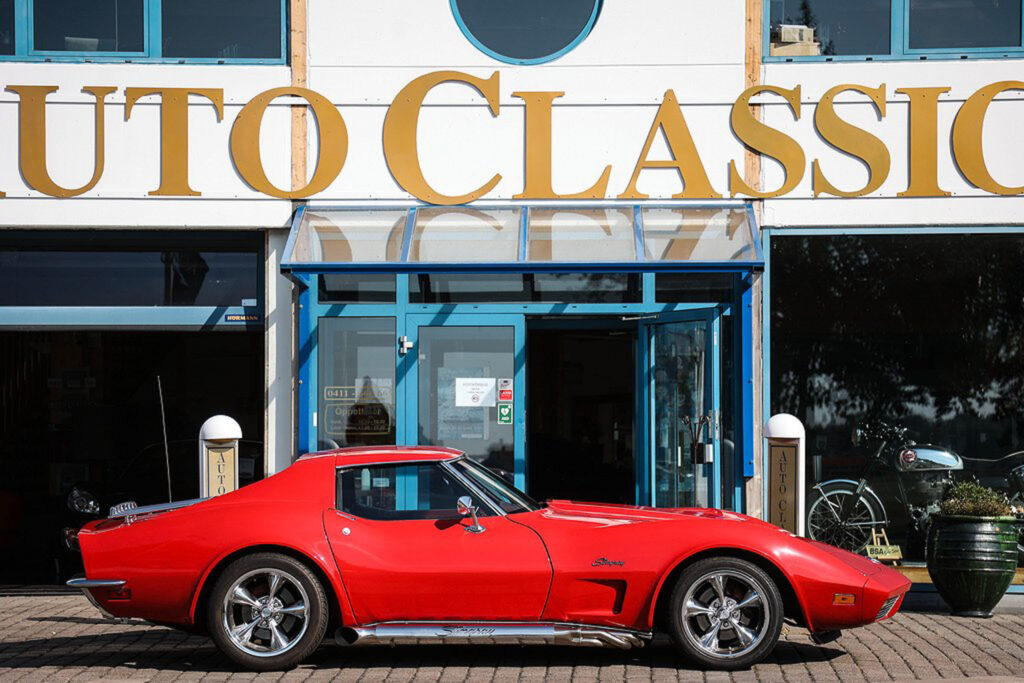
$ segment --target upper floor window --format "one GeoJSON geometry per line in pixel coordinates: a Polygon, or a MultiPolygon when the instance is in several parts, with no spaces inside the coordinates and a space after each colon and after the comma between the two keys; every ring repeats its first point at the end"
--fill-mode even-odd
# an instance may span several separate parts
{"type": "Polygon", "coordinates": [[[766,58],[770,61],[865,59],[904,59],[959,58],[986,56],[1018,56],[1023,52],[1021,24],[1021,0],[857,0],[768,0],[766,15],[766,58]]]}
{"type": "Polygon", "coordinates": [[[459,26],[471,43],[488,55],[500,61],[517,64],[537,64],[554,60],[570,51],[586,38],[592,29],[600,12],[602,0],[488,0],[451,0],[452,11],[459,26]]]}
{"type": "Polygon", "coordinates": [[[285,63],[286,19],[284,0],[0,0],[0,58],[33,61],[128,61],[242,63],[285,63]]]}

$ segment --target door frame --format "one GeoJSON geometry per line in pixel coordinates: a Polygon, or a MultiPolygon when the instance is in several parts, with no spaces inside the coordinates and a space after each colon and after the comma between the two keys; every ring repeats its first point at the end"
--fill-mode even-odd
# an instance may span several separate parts
{"type": "Polygon", "coordinates": [[[525,315],[512,313],[482,315],[474,313],[450,313],[441,311],[434,313],[412,313],[405,316],[404,333],[413,345],[409,352],[399,357],[398,370],[400,391],[404,393],[405,400],[403,445],[419,445],[419,331],[421,327],[513,327],[513,464],[514,482],[517,487],[525,490],[527,475],[525,412],[526,401],[525,370],[525,315]]]}
{"type": "Polygon", "coordinates": [[[653,403],[654,363],[653,345],[658,326],[684,322],[705,322],[708,332],[705,360],[706,393],[705,400],[709,403],[713,418],[708,428],[713,448],[713,460],[706,493],[709,507],[721,508],[722,499],[722,476],[721,445],[722,433],[721,320],[723,313],[720,306],[709,306],[682,311],[664,312],[638,321],[636,377],[637,399],[636,414],[640,418],[641,428],[637,430],[637,452],[645,457],[636,457],[637,502],[654,506],[656,488],[654,463],[655,451],[653,440],[655,431],[653,403]]]}
{"type": "MultiPolygon", "coordinates": [[[[753,475],[753,330],[751,316],[752,298],[750,277],[735,274],[735,300],[729,303],[666,303],[656,301],[654,273],[643,273],[643,301],[625,304],[504,303],[460,304],[414,304],[408,300],[408,273],[396,273],[396,301],[389,303],[321,303],[318,299],[318,273],[287,273],[297,286],[296,345],[296,373],[291,379],[295,387],[295,406],[294,457],[315,450],[317,437],[318,345],[319,319],[323,317],[382,317],[394,319],[398,336],[406,329],[406,317],[421,315],[440,317],[466,316],[481,326],[506,315],[518,316],[558,316],[560,320],[571,321],[582,318],[634,316],[643,321],[689,311],[716,310],[721,326],[731,325],[736,333],[733,342],[735,380],[731,390],[737,442],[734,460],[730,462],[732,482],[730,509],[743,512],[746,508],[744,478],[753,475]]],[[[524,355],[517,359],[517,369],[523,374],[516,384],[517,398],[514,420],[523,422],[520,433],[525,446],[516,455],[523,460],[516,464],[522,474],[515,482],[525,484],[528,461],[525,434],[527,380],[524,355]]],[[[652,500],[645,457],[636,475],[636,503],[649,504],[652,500]]],[[[409,421],[403,400],[396,400],[396,443],[407,446],[406,428],[409,421]]],[[[404,397],[405,365],[396,366],[396,398],[404,397]]],[[[648,442],[639,440],[647,421],[637,425],[636,453],[646,452],[648,442]]],[[[721,490],[716,490],[714,500],[722,501],[721,490]]],[[[718,482],[727,483],[717,468],[718,482]]],[[[722,467],[720,453],[716,468],[722,467]]]]}

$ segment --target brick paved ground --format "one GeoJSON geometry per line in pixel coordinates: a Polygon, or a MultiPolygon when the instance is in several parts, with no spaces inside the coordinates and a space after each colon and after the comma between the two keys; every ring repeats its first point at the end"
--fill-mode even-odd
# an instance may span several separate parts
{"type": "MultiPolygon", "coordinates": [[[[802,629],[788,629],[771,659],[753,670],[729,675],[694,671],[664,641],[658,641],[646,648],[628,652],[590,648],[469,646],[340,648],[328,643],[302,667],[283,675],[283,680],[440,681],[510,681],[514,680],[595,681],[641,680],[646,681],[859,681],[961,679],[987,681],[1024,680],[1024,615],[998,615],[990,620],[958,619],[943,614],[904,613],[889,621],[846,633],[840,641],[824,647],[813,646],[802,629]]],[[[205,639],[188,636],[173,630],[141,623],[114,623],[103,620],[84,598],[74,595],[0,597],[0,681],[72,680],[83,681],[126,679],[135,681],[208,680],[279,680],[283,674],[261,675],[235,672],[205,639]]]]}

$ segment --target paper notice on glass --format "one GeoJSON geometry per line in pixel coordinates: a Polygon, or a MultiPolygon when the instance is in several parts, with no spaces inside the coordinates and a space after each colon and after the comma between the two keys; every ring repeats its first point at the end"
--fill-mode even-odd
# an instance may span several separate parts
{"type": "Polygon", "coordinates": [[[492,407],[496,405],[496,383],[495,378],[472,378],[456,377],[455,382],[455,407],[492,407]]]}

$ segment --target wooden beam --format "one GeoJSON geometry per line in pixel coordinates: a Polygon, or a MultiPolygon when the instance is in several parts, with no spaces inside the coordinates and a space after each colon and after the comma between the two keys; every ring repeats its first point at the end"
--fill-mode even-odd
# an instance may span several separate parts
{"type": "MultiPolygon", "coordinates": [[[[291,83],[293,87],[307,87],[308,80],[307,65],[307,7],[306,0],[290,0],[290,49],[291,83]]],[[[306,105],[292,105],[291,110],[291,150],[292,164],[291,185],[293,190],[304,187],[307,182],[307,159],[308,135],[306,105]]]]}

